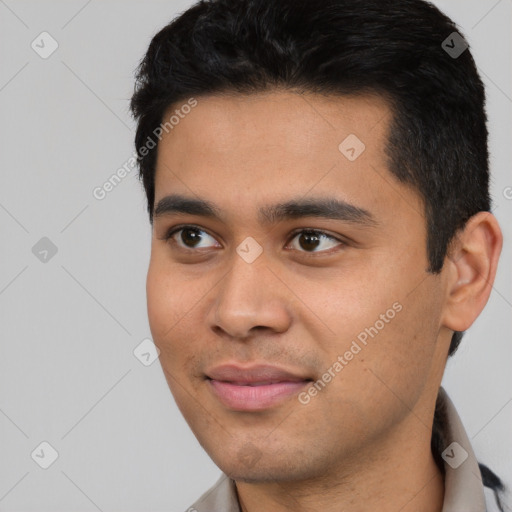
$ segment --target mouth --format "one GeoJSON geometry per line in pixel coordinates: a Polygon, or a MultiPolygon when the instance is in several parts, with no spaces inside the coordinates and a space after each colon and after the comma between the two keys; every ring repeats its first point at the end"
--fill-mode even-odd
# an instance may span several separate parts
{"type": "Polygon", "coordinates": [[[245,367],[234,365],[225,365],[214,368],[207,373],[206,378],[213,394],[223,405],[230,409],[240,411],[260,411],[274,407],[300,392],[312,379],[277,367],[264,365],[245,367]]]}

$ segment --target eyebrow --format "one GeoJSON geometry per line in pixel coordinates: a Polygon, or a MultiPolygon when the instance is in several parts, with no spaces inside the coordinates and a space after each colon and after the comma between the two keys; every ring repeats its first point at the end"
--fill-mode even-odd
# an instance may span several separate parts
{"type": "MultiPolygon", "coordinates": [[[[336,198],[322,197],[320,198],[300,199],[293,199],[285,202],[261,207],[258,213],[258,219],[261,224],[272,224],[280,221],[308,217],[314,217],[338,220],[368,226],[374,226],[378,224],[375,218],[369,211],[336,198]]],[[[154,218],[160,217],[170,214],[180,214],[201,216],[222,221],[223,216],[221,210],[211,202],[201,199],[192,198],[177,194],[171,194],[159,200],[154,210],[154,218]]]]}

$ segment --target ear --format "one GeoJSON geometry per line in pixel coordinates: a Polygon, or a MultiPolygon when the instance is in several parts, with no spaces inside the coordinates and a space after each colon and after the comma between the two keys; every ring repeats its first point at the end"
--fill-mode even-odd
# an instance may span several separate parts
{"type": "Polygon", "coordinates": [[[483,309],[488,300],[495,277],[498,261],[502,246],[503,237],[497,219],[489,212],[479,212],[468,220],[464,228],[457,233],[450,247],[445,261],[447,282],[445,307],[443,312],[442,325],[454,331],[463,331],[469,328],[483,309]]]}

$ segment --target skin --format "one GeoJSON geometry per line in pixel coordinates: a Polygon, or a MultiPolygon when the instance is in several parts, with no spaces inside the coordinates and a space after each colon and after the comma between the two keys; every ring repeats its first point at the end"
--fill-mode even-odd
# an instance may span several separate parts
{"type": "Polygon", "coordinates": [[[489,296],[501,247],[501,234],[495,218],[489,213],[478,213],[455,238],[441,274],[427,273],[426,232],[422,200],[416,191],[397,182],[387,169],[385,147],[391,114],[386,102],[377,96],[334,97],[275,90],[249,95],[216,95],[198,98],[198,105],[158,143],[155,204],[172,193],[207,200],[221,210],[221,220],[190,214],[161,214],[154,218],[151,258],[147,279],[148,314],[153,338],[161,352],[160,361],[172,393],[189,426],[214,462],[235,481],[243,511],[361,511],[376,508],[382,511],[441,511],[444,482],[431,454],[430,444],[434,407],[453,330],[466,330],[483,308],[489,296]],[[317,381],[346,352],[357,335],[374,324],[397,302],[403,307],[306,406],[294,395],[274,407],[255,412],[233,411],[214,396],[204,374],[215,365],[231,362],[272,364],[317,381]],[[301,198],[315,199],[332,196],[368,211],[376,222],[366,224],[309,216],[262,225],[257,212],[261,206],[301,198]],[[170,228],[190,223],[202,229],[198,248],[187,246],[180,231],[168,240],[163,239],[170,228]],[[364,153],[350,162],[337,147],[351,133],[365,143],[364,153]],[[264,252],[249,264],[235,250],[248,237],[255,239],[264,252]],[[321,238],[317,248],[302,244],[299,229],[317,229],[339,239],[321,238]]]}

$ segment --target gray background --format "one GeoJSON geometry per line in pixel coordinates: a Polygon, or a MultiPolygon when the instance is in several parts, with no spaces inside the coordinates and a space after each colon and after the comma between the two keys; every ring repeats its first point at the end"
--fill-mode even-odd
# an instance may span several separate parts
{"type": "MultiPolygon", "coordinates": [[[[134,128],[127,106],[133,87],[133,71],[154,33],[192,2],[164,1],[0,1],[0,170],[0,231],[2,235],[0,275],[1,348],[0,367],[0,505],[1,511],[121,511],[184,511],[220,474],[191,434],[172,399],[158,362],[145,367],[132,352],[150,333],[146,315],[145,277],[150,247],[150,232],[143,193],[134,170],[101,201],[92,195],[132,155],[134,128]],[[54,54],[43,60],[30,46],[43,30],[49,32],[59,45],[54,54]],[[45,440],[57,450],[59,457],[48,469],[42,469],[30,455],[45,440]],[[31,250],[45,236],[58,248],[44,263],[31,250]]],[[[512,459],[510,433],[512,408],[510,321],[512,305],[510,266],[512,192],[511,157],[511,0],[446,0],[435,2],[458,23],[469,42],[487,88],[495,212],[505,232],[505,246],[494,290],[485,312],[471,328],[455,358],[449,362],[443,383],[459,410],[478,457],[512,485],[512,459]]]]}

